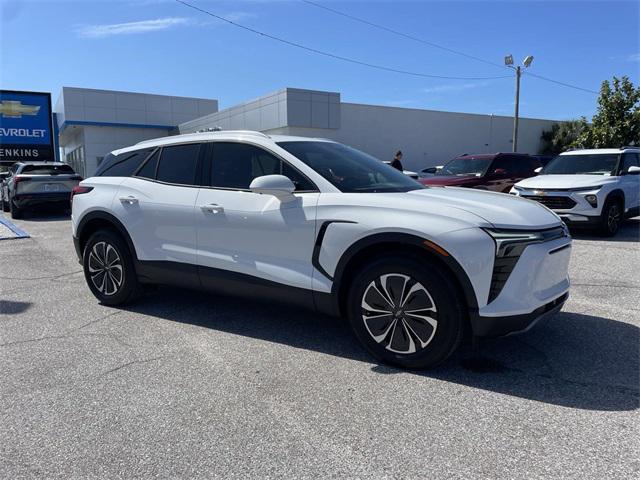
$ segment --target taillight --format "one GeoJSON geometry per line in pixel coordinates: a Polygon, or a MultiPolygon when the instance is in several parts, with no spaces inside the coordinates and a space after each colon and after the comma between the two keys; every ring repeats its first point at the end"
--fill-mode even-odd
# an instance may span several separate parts
{"type": "Polygon", "coordinates": [[[74,187],[73,186],[70,197],[70,201],[71,205],[73,203],[73,199],[75,195],[84,194],[89,192],[93,190],[93,187],[81,186],[79,185],[74,187]]]}
{"type": "Polygon", "coordinates": [[[32,179],[29,177],[15,176],[14,179],[14,185],[15,185],[21,182],[29,181],[32,179]]]}

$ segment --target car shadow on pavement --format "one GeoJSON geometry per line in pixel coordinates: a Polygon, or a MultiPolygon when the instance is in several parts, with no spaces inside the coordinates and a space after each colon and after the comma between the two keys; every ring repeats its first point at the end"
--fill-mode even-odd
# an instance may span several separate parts
{"type": "Polygon", "coordinates": [[[0,315],[7,315],[18,314],[22,313],[27,310],[32,306],[32,302],[24,302],[16,301],[0,300],[0,315]]]}
{"type": "MultiPolygon", "coordinates": [[[[432,370],[408,371],[384,365],[373,365],[372,371],[382,374],[418,375],[494,392],[561,406],[591,410],[620,411],[637,409],[639,398],[638,382],[639,376],[638,350],[640,343],[640,328],[624,322],[594,316],[562,312],[542,323],[527,333],[481,342],[479,349],[466,345],[444,364],[432,370]]],[[[369,363],[376,363],[360,346],[345,321],[290,307],[255,302],[189,291],[161,288],[157,293],[148,295],[126,309],[176,322],[195,325],[220,331],[369,363]]]]}
{"type": "Polygon", "coordinates": [[[606,237],[600,236],[589,230],[575,229],[571,229],[571,234],[574,239],[578,240],[616,242],[640,242],[640,217],[637,217],[625,220],[620,226],[618,233],[613,237],[606,237]]]}
{"type": "MultiPolygon", "coordinates": [[[[51,208],[45,208],[34,211],[26,210],[23,214],[23,216],[20,220],[32,222],[46,222],[65,221],[70,219],[70,212],[56,208],[49,207],[51,208]]],[[[11,218],[9,214],[5,214],[9,220],[11,218]]]]}

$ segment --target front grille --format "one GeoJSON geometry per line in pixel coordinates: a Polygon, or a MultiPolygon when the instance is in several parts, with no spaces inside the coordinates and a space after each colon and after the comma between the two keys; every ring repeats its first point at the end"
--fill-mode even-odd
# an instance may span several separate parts
{"type": "Polygon", "coordinates": [[[569,197],[565,196],[532,196],[524,195],[521,197],[536,201],[540,203],[553,210],[562,209],[569,209],[573,208],[577,204],[574,200],[569,197]]]}

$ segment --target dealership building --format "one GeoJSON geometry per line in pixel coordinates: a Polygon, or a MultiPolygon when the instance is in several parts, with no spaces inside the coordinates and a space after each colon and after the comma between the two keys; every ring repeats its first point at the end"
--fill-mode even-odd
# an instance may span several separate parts
{"type": "MultiPolygon", "coordinates": [[[[63,87],[53,109],[53,124],[60,159],[72,165],[77,172],[86,177],[93,174],[105,155],[111,151],[146,139],[210,129],[255,130],[270,134],[280,134],[327,138],[348,144],[384,160],[390,160],[396,150],[403,150],[405,169],[416,170],[444,163],[451,158],[464,153],[483,153],[511,151],[513,117],[463,113],[372,105],[343,102],[339,92],[285,88],[222,110],[218,110],[218,100],[68,87],[63,87]]],[[[541,146],[541,134],[556,122],[552,120],[521,118],[518,143],[520,152],[538,153],[541,146]]]]}

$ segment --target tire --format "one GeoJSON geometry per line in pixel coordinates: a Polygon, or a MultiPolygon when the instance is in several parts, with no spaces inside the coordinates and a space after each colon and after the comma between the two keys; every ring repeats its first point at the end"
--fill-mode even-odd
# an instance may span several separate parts
{"type": "Polygon", "coordinates": [[[86,243],[83,253],[83,268],[86,281],[93,295],[104,305],[122,305],[132,302],[141,294],[141,288],[136,274],[132,256],[125,242],[119,234],[111,230],[105,230],[96,231],[86,243]],[[105,265],[109,266],[105,269],[105,265]]]}
{"type": "Polygon", "coordinates": [[[14,202],[9,198],[9,206],[12,220],[13,219],[18,219],[22,218],[23,214],[23,210],[16,206],[14,202]]]}
{"type": "Polygon", "coordinates": [[[601,235],[607,237],[614,237],[618,231],[623,218],[623,202],[618,198],[607,198],[601,212],[600,225],[598,230],[601,235]]]}
{"type": "Polygon", "coordinates": [[[458,347],[463,337],[465,322],[465,302],[457,287],[446,273],[436,266],[414,256],[388,256],[377,260],[363,268],[355,277],[348,295],[348,318],[354,333],[369,353],[382,362],[405,368],[415,369],[432,367],[446,360],[458,347]],[[405,313],[410,303],[413,314],[405,313]],[[382,311],[390,312],[387,316],[382,311]]]}

